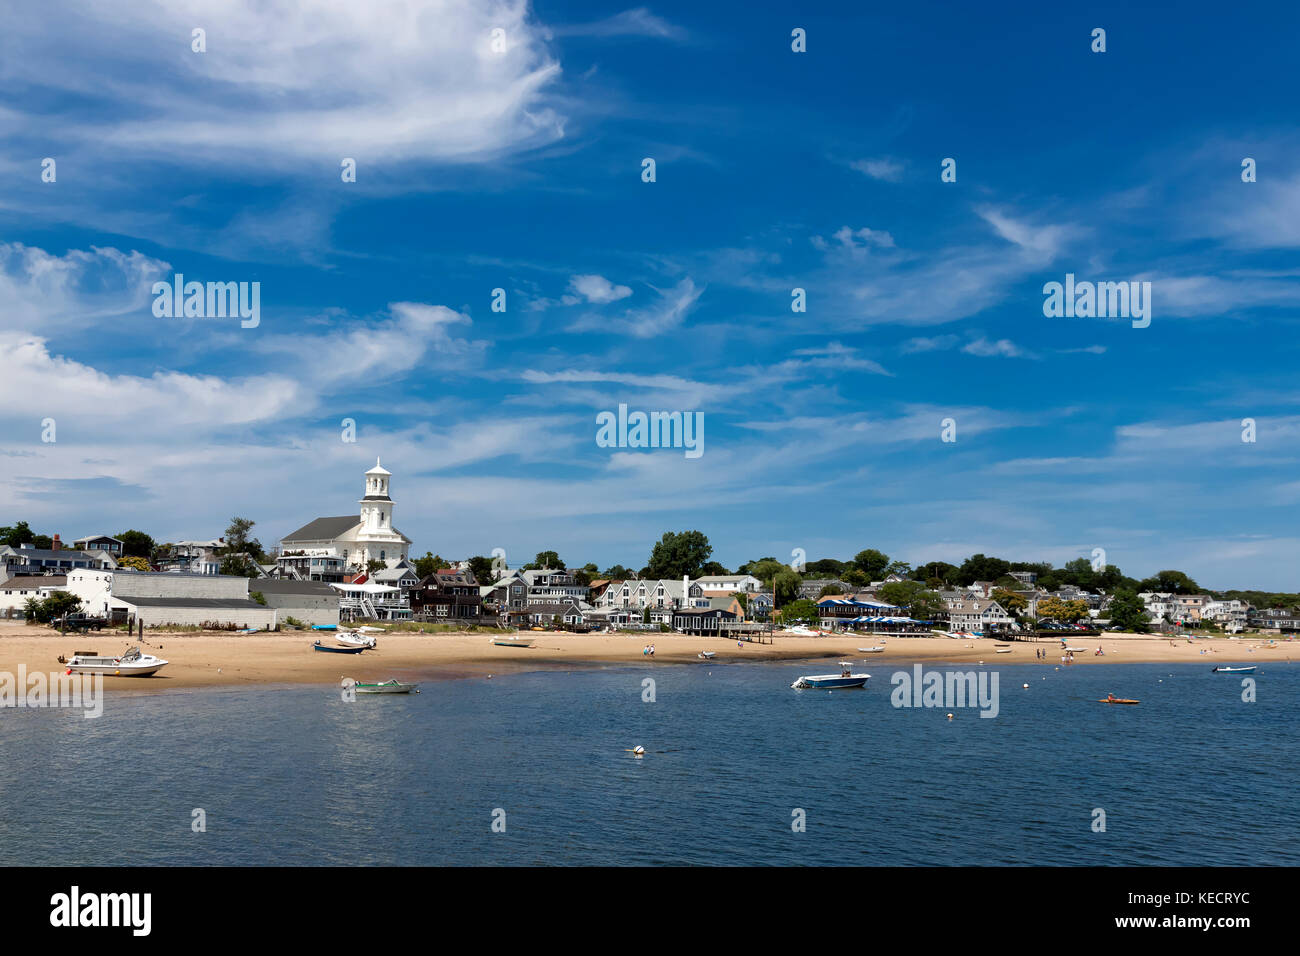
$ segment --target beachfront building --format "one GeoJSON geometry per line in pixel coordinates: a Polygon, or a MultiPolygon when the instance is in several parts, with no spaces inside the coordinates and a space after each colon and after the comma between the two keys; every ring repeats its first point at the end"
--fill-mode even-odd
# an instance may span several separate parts
{"type": "Polygon", "coordinates": [[[82,610],[90,616],[106,617],[132,624],[142,622],[147,626],[184,625],[231,629],[244,628],[273,629],[277,623],[277,610],[255,602],[250,595],[250,579],[242,576],[120,570],[79,569],[68,573],[66,590],[82,599],[82,610]]]}
{"type": "Polygon", "coordinates": [[[1229,629],[1240,629],[1247,625],[1250,607],[1248,603],[1235,599],[1231,600],[1210,600],[1201,609],[1201,620],[1207,620],[1229,629]]]}
{"type": "Polygon", "coordinates": [[[434,572],[418,582],[408,595],[414,619],[424,621],[443,621],[461,623],[478,623],[484,619],[484,608],[479,586],[472,572],[465,570],[443,569],[434,572]]]}
{"type": "Polygon", "coordinates": [[[333,583],[328,585],[339,593],[340,620],[346,621],[363,620],[409,620],[413,616],[406,592],[398,587],[365,581],[361,583],[333,583]]]}
{"type": "Polygon", "coordinates": [[[314,549],[310,551],[297,551],[277,556],[274,577],[285,579],[326,583],[343,583],[345,579],[346,567],[343,557],[329,550],[321,549],[314,549]]]}
{"type": "Polygon", "coordinates": [[[365,571],[370,561],[405,561],[412,541],[394,527],[392,521],[394,503],[389,494],[391,473],[382,467],[377,459],[375,466],[365,473],[365,494],[359,501],[359,514],[318,518],[281,539],[281,556],[332,556],[341,559],[346,571],[365,571]]]}
{"type": "Polygon", "coordinates": [[[260,595],[266,606],[276,610],[278,623],[286,623],[290,618],[307,625],[338,625],[340,617],[340,601],[338,593],[326,583],[318,581],[271,578],[252,582],[249,596],[260,595]]]}
{"type": "Polygon", "coordinates": [[[947,602],[950,631],[957,632],[982,633],[986,635],[997,632],[1010,630],[1015,620],[996,600],[977,598],[965,598],[947,602]]]}
{"type": "Polygon", "coordinates": [[[1276,631],[1280,633],[1294,633],[1300,631],[1300,609],[1295,608],[1287,609],[1270,608],[1252,610],[1247,617],[1249,626],[1268,631],[1276,631]]]}
{"type": "Polygon", "coordinates": [[[677,610],[672,613],[670,626],[675,630],[683,633],[702,636],[715,636],[725,633],[729,630],[727,625],[737,623],[739,618],[733,613],[721,608],[693,609],[687,608],[677,610]]]}
{"type": "Polygon", "coordinates": [[[67,577],[61,575],[43,574],[41,575],[24,575],[8,579],[0,584],[0,618],[24,619],[26,602],[31,599],[43,601],[57,591],[66,591],[67,577]]]}

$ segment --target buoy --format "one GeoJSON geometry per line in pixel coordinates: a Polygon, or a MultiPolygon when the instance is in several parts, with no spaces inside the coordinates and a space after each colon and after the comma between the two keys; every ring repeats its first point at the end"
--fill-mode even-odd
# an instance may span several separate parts
{"type": "Polygon", "coordinates": [[[1026,689],[1030,686],[1026,683],[1025,683],[1022,685],[1024,689],[1026,689]]]}
{"type": "Polygon", "coordinates": [[[952,713],[948,713],[946,716],[948,720],[952,720],[954,719],[954,715],[952,713]]]}

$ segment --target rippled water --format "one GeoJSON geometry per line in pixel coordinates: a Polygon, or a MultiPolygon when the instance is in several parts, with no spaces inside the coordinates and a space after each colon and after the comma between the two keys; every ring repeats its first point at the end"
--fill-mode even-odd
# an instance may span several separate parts
{"type": "Polygon", "coordinates": [[[975,710],[894,709],[888,675],[902,665],[872,660],[870,687],[860,691],[793,691],[788,685],[800,674],[827,670],[826,662],[677,666],[549,672],[427,683],[419,696],[362,697],[350,704],[332,687],[231,690],[109,698],[102,718],[88,720],[71,711],[0,710],[0,864],[1296,864],[1296,785],[1300,739],[1293,712],[1300,697],[1300,664],[1260,665],[1256,703],[1243,703],[1241,677],[1211,674],[1208,665],[1001,666],[999,717],[981,720],[975,710]],[[1137,708],[1098,705],[1107,692],[1142,699],[1137,708]],[[191,830],[193,808],[206,811],[206,833],[191,830]],[[1106,833],[1092,832],[1094,807],[1106,811],[1106,833]],[[806,812],[806,833],[791,830],[795,807],[806,812]],[[646,675],[656,680],[654,703],[641,700],[646,675]],[[505,811],[506,832],[492,832],[494,809],[505,811]],[[649,752],[642,759],[624,751],[639,743],[649,752]]]}

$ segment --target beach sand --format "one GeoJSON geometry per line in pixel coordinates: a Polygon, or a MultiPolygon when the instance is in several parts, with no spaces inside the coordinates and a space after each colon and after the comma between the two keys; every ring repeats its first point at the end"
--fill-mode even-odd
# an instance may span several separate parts
{"type": "MultiPolygon", "coordinates": [[[[477,677],[532,670],[618,665],[703,664],[697,657],[700,650],[716,651],[715,664],[762,660],[845,659],[877,666],[924,662],[1007,664],[1036,663],[1035,649],[1045,648],[1048,664],[1061,664],[1059,641],[1013,642],[1010,653],[996,654],[993,639],[910,638],[822,637],[776,634],[774,644],[738,644],[733,640],[656,632],[611,635],[521,631],[518,637],[535,640],[533,648],[498,647],[484,632],[423,634],[405,631],[378,635],[378,647],[358,655],[322,654],[311,649],[314,639],[333,645],[330,632],[294,632],[267,634],[147,632],[141,649],[170,661],[160,673],[150,678],[106,678],[106,687],[117,691],[150,692],[261,684],[336,684],[345,676],[361,680],[432,680],[477,677]],[[881,654],[861,654],[856,648],[884,643],[887,649],[881,654]],[[642,648],[652,641],[657,649],[653,660],[642,655],[642,648]]],[[[1146,635],[1109,634],[1104,637],[1072,638],[1071,645],[1088,649],[1075,655],[1075,664],[1156,662],[1261,664],[1300,658],[1300,642],[1281,639],[1271,646],[1260,636],[1188,640],[1146,635]],[[1093,654],[1099,644],[1106,655],[1093,654]]],[[[0,672],[61,672],[57,656],[92,649],[105,654],[124,651],[133,641],[119,632],[60,635],[55,629],[0,621],[0,672]]]]}

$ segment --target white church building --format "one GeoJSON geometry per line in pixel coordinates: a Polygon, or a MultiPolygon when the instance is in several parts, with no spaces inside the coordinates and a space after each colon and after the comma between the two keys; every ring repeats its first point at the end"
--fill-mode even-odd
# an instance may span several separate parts
{"type": "Polygon", "coordinates": [[[292,565],[301,577],[311,579],[312,559],[320,559],[320,566],[335,566],[350,571],[365,571],[370,561],[384,561],[390,568],[406,560],[411,540],[396,529],[392,522],[393,502],[389,494],[390,472],[383,468],[377,459],[375,466],[365,473],[365,494],[359,501],[359,514],[334,517],[320,517],[281,539],[280,563],[283,570],[292,565]]]}

